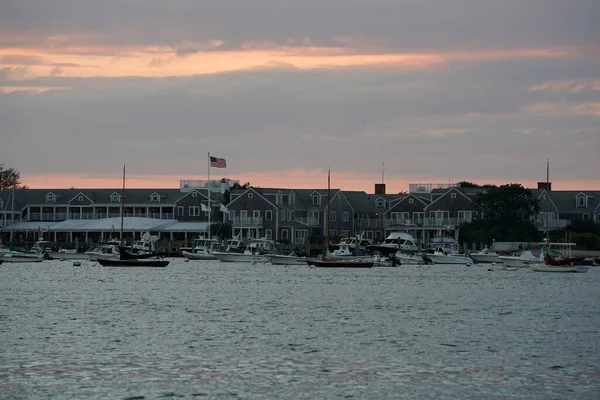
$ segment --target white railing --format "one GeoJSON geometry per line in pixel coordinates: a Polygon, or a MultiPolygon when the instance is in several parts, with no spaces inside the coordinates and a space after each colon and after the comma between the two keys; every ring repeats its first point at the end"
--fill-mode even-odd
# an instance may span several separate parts
{"type": "Polygon", "coordinates": [[[261,217],[235,217],[233,220],[233,225],[236,226],[262,226],[263,224],[263,218],[261,217]]]}
{"type": "MultiPolygon", "coordinates": [[[[93,219],[116,218],[120,218],[121,214],[119,213],[101,213],[71,213],[70,214],[64,213],[31,213],[23,219],[26,221],[61,221],[68,220],[93,219]]],[[[124,213],[124,217],[133,217],[150,218],[167,220],[174,219],[174,213],[124,213]]]]}

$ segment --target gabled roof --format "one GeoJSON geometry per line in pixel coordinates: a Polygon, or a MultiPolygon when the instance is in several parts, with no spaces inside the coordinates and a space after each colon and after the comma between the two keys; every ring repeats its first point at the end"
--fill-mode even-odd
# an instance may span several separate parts
{"type": "MultiPolygon", "coordinates": [[[[201,195],[204,199],[208,200],[208,196],[205,194],[200,190],[195,189],[186,193],[182,196],[178,198],[175,202],[176,203],[180,202],[180,201],[189,196],[193,196],[194,192],[196,195],[201,195]]],[[[211,202],[212,200],[213,194],[211,191],[211,202]]]]}
{"type": "Polygon", "coordinates": [[[425,206],[425,209],[428,209],[435,204],[435,203],[444,198],[451,193],[458,193],[465,198],[471,202],[473,202],[474,201],[461,190],[461,188],[454,187],[450,187],[452,188],[442,189],[446,191],[438,197],[429,204],[425,206]]]}
{"type": "Polygon", "coordinates": [[[278,206],[274,204],[261,193],[258,191],[262,191],[261,187],[256,189],[252,187],[251,187],[247,189],[242,189],[242,192],[238,195],[236,192],[236,197],[227,204],[227,208],[228,207],[244,196],[246,193],[251,192],[259,196],[263,199],[274,208],[278,208],[278,206]]]}
{"type": "Polygon", "coordinates": [[[90,203],[94,203],[87,195],[82,192],[79,192],[68,201],[69,204],[73,201],[80,196],[82,196],[86,198],[90,203]]]}

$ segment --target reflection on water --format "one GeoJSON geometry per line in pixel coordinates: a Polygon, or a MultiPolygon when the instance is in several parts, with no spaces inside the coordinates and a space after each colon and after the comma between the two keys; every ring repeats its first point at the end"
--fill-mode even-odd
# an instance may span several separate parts
{"type": "Polygon", "coordinates": [[[89,261],[76,268],[67,262],[51,261],[36,265],[3,265],[0,269],[0,398],[166,398],[170,397],[309,398],[479,398],[596,399],[600,397],[600,301],[597,290],[600,279],[600,268],[592,268],[588,273],[571,275],[534,273],[527,270],[505,271],[498,268],[451,266],[413,266],[359,270],[325,270],[303,267],[172,261],[166,269],[133,269],[103,268],[89,261]]]}

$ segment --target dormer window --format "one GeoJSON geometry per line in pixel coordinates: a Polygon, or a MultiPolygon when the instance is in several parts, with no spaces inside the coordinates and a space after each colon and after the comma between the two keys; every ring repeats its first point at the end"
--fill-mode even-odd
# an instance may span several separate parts
{"type": "Polygon", "coordinates": [[[121,198],[121,196],[117,193],[113,193],[112,195],[111,193],[110,201],[113,202],[120,202],[121,198]]]}
{"type": "Polygon", "coordinates": [[[151,195],[150,200],[152,202],[160,202],[160,196],[157,194],[155,193],[151,195]]]}
{"type": "Polygon", "coordinates": [[[296,197],[294,193],[290,193],[288,200],[289,205],[295,205],[295,197],[296,197]]]}
{"type": "Polygon", "coordinates": [[[377,207],[381,208],[384,207],[384,202],[385,204],[384,200],[380,199],[377,202],[377,207]]]}
{"type": "Polygon", "coordinates": [[[279,205],[283,203],[283,197],[282,193],[277,193],[276,198],[276,204],[279,205]]]}
{"type": "Polygon", "coordinates": [[[46,200],[46,202],[54,202],[56,201],[56,197],[55,194],[51,193],[48,193],[45,198],[46,200]]]}
{"type": "Polygon", "coordinates": [[[587,207],[587,200],[586,196],[582,195],[577,198],[577,207],[587,207]]]}
{"type": "Polygon", "coordinates": [[[456,198],[456,193],[451,193],[451,198],[454,198],[452,199],[456,198]]]}
{"type": "Polygon", "coordinates": [[[318,205],[320,201],[320,196],[317,194],[313,194],[312,197],[312,204],[314,205],[318,205]]]}

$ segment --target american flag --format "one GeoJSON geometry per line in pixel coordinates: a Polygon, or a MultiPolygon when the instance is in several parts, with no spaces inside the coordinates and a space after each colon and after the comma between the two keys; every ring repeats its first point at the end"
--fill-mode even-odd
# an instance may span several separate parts
{"type": "Polygon", "coordinates": [[[219,158],[210,156],[210,166],[216,168],[226,168],[226,160],[223,158],[219,158]]]}

